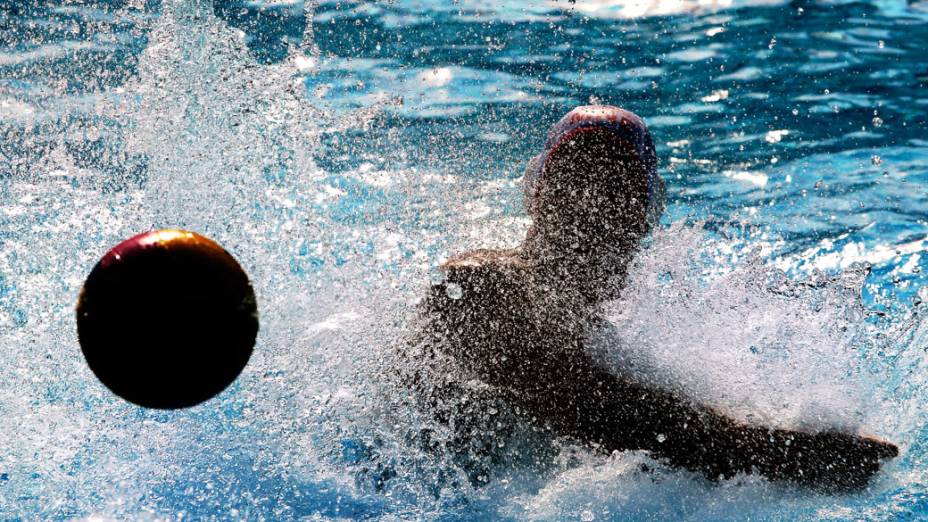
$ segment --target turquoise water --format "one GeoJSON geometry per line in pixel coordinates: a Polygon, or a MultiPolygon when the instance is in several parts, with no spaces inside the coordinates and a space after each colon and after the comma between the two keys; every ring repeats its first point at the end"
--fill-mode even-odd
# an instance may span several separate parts
{"type": "Polygon", "coordinates": [[[839,520],[928,518],[923,302],[928,231],[928,64],[928,6],[924,2],[598,1],[513,3],[398,1],[389,3],[262,1],[13,2],[0,5],[0,416],[0,519],[144,518],[246,519],[839,520]],[[443,258],[468,247],[516,245],[528,224],[522,209],[521,172],[551,123],[576,104],[619,104],[645,117],[654,136],[669,200],[662,228],[646,244],[624,298],[608,307],[614,330],[593,338],[619,367],[630,358],[651,379],[679,387],[738,416],[783,426],[862,428],[900,443],[903,452],[863,493],[824,497],[742,476],[715,485],[632,452],[604,457],[565,441],[505,438],[478,472],[412,442],[417,431],[437,428],[390,379],[417,303],[443,258]],[[214,237],[240,260],[253,279],[263,320],[255,355],[238,382],[213,401],[181,412],[148,411],[120,402],[96,381],[79,354],[72,307],[84,276],[109,246],[143,229],[188,227],[214,237]],[[512,449],[541,444],[551,461],[530,466],[512,449]]]}

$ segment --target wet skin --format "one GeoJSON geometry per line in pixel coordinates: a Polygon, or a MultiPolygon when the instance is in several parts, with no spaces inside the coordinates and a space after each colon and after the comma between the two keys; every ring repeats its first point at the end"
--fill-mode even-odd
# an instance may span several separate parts
{"type": "MultiPolygon", "coordinates": [[[[636,148],[607,130],[590,128],[562,140],[546,158],[543,174],[527,196],[527,206],[534,222],[521,246],[510,250],[477,250],[462,254],[443,264],[445,283],[433,287],[423,305],[423,341],[428,353],[446,355],[459,368],[481,380],[528,421],[559,436],[574,439],[606,453],[627,450],[645,450],[670,465],[702,473],[711,479],[755,472],[775,481],[784,481],[827,492],[851,491],[866,487],[884,459],[898,456],[896,445],[874,438],[839,432],[802,432],[745,424],[677,394],[607,370],[583,349],[588,333],[602,323],[601,303],[619,296],[627,268],[643,236],[647,234],[648,188],[642,180],[653,167],[636,148]],[[461,296],[448,291],[448,284],[460,285],[461,296]]],[[[651,143],[643,124],[635,117],[631,124],[651,143]]]]}

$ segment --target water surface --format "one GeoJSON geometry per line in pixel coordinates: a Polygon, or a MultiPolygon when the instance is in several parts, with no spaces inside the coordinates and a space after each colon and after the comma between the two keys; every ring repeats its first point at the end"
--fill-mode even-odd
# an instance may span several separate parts
{"type": "Polygon", "coordinates": [[[100,0],[92,2],[7,2],[0,12],[0,362],[0,498],[0,518],[249,518],[646,520],[683,519],[891,519],[925,513],[924,327],[921,319],[928,215],[928,68],[924,63],[928,8],[923,2],[538,2],[490,7],[481,2],[243,2],[100,0]],[[743,417],[774,424],[869,430],[900,443],[903,453],[862,494],[823,497],[743,476],[713,484],[685,472],[668,470],[637,452],[603,457],[565,441],[515,440],[517,444],[545,444],[551,458],[543,467],[529,465],[503,446],[481,473],[411,443],[418,430],[436,428],[387,378],[418,302],[442,259],[465,248],[514,245],[526,228],[520,183],[525,161],[542,145],[546,128],[575,104],[619,104],[645,117],[655,138],[669,202],[662,229],[647,243],[625,296],[608,308],[615,330],[594,339],[618,367],[630,361],[651,377],[743,417]],[[79,354],[72,307],[83,279],[106,248],[143,229],[188,227],[216,238],[244,264],[257,290],[263,323],[254,358],[237,383],[213,401],[181,412],[146,411],[119,401],[96,381],[79,354]]]}

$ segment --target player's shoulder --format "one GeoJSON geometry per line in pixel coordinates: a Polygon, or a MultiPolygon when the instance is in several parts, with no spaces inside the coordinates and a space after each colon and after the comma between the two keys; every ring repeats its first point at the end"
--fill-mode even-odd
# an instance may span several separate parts
{"type": "Polygon", "coordinates": [[[441,265],[446,281],[460,285],[488,284],[500,280],[507,280],[520,279],[530,268],[518,249],[502,250],[478,249],[465,252],[449,259],[441,265]]]}
{"type": "Polygon", "coordinates": [[[432,306],[459,310],[476,306],[484,313],[490,313],[493,305],[501,305],[524,293],[526,288],[531,285],[531,268],[517,250],[497,250],[481,249],[466,252],[452,257],[441,265],[442,281],[432,287],[432,306]]]}

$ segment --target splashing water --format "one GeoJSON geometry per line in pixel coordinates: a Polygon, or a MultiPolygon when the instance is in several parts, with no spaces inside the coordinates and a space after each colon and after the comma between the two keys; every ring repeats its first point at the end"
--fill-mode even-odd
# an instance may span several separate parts
{"type": "MultiPolygon", "coordinates": [[[[139,2],[92,12],[103,28],[93,44],[40,47],[16,73],[21,85],[1,84],[4,141],[1,172],[0,357],[0,416],[16,420],[0,427],[0,514],[3,518],[158,517],[228,518],[563,519],[776,518],[786,511],[794,518],[887,517],[920,491],[923,475],[924,328],[918,306],[891,318],[874,311],[860,299],[868,267],[854,266],[837,275],[813,274],[794,281],[766,260],[777,247],[684,223],[682,219],[657,232],[642,251],[623,297],[607,307],[608,328],[594,333],[590,348],[619,371],[632,371],[752,421],[811,429],[864,427],[903,444],[905,453],[865,496],[850,498],[817,497],[742,476],[715,485],[631,451],[606,458],[563,441],[537,440],[521,433],[494,452],[483,485],[473,487],[466,470],[449,455],[417,446],[417,434],[438,427],[389,376],[402,363],[392,356],[413,325],[417,303],[442,259],[465,248],[513,246],[525,231],[518,179],[504,176],[463,176],[449,165],[469,152],[449,151],[444,161],[415,156],[416,143],[405,143],[387,128],[405,108],[390,94],[357,109],[330,108],[322,101],[327,68],[342,61],[320,49],[318,40],[326,20],[310,2],[303,7],[302,41],[276,63],[260,63],[249,49],[248,35],[218,18],[209,2],[175,0],[156,7],[139,2]],[[146,411],[117,400],[96,381],[78,352],[72,305],[89,268],[110,245],[141,230],[168,226],[194,229],[214,237],[240,260],[255,284],[262,321],[256,353],[238,382],[214,400],[183,412],[146,411]],[[41,77],[59,49],[85,54],[68,66],[85,86],[41,77]],[[132,34],[139,50],[95,69],[94,52],[132,34]],[[519,444],[544,445],[552,458],[544,467],[529,467],[517,457],[519,444]],[[372,143],[352,136],[379,127],[382,131],[372,143]],[[396,149],[409,150],[410,157],[395,160],[396,149]]],[[[466,73],[450,68],[423,92],[445,88],[466,73]]],[[[496,134],[482,143],[506,143],[508,135],[496,134]]]]}
{"type": "Polygon", "coordinates": [[[868,314],[859,296],[868,267],[857,266],[832,279],[819,274],[796,284],[777,269],[766,265],[758,255],[749,256],[724,274],[717,273],[727,245],[704,246],[705,232],[678,224],[657,233],[651,246],[639,257],[624,299],[614,303],[609,315],[616,330],[602,341],[615,352],[618,367],[640,368],[665,386],[680,386],[688,395],[727,409],[746,420],[782,427],[799,425],[809,429],[828,427],[857,428],[852,423],[866,420],[865,408],[878,408],[871,395],[881,372],[871,372],[868,361],[875,329],[868,328],[868,314]]]}

